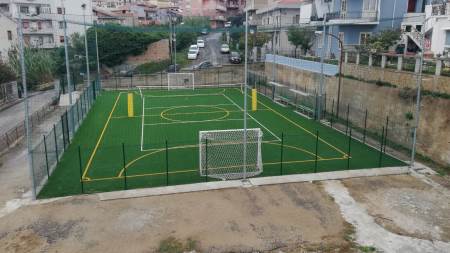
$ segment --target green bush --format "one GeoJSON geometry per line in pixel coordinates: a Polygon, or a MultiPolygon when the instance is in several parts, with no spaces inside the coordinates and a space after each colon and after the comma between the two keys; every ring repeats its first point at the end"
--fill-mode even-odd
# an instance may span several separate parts
{"type": "Polygon", "coordinates": [[[16,80],[16,75],[14,72],[11,68],[11,67],[6,64],[2,62],[0,62],[0,84],[3,83],[10,82],[16,80]]]}

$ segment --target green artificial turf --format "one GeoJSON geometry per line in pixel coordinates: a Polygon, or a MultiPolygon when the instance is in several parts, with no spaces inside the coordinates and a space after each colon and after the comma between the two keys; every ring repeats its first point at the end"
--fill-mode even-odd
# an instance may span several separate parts
{"type": "MultiPolygon", "coordinates": [[[[62,157],[56,169],[40,193],[41,198],[80,194],[83,185],[83,191],[87,193],[169,185],[184,184],[209,181],[214,179],[199,176],[199,131],[210,130],[237,129],[243,128],[243,117],[244,97],[241,91],[235,88],[204,89],[166,91],[156,90],[143,92],[144,104],[138,90],[128,91],[103,91],[62,157]],[[134,118],[127,117],[127,95],[130,92],[134,94],[134,118]]],[[[380,152],[316,121],[299,116],[289,108],[278,105],[265,97],[259,96],[258,111],[248,111],[248,128],[260,128],[263,132],[262,154],[264,172],[259,176],[268,176],[370,168],[379,167],[380,152]],[[350,160],[347,155],[350,149],[350,160]]],[[[406,165],[404,163],[385,154],[381,154],[381,167],[406,165]]],[[[249,96],[248,106],[250,110],[251,100],[249,96]]]]}

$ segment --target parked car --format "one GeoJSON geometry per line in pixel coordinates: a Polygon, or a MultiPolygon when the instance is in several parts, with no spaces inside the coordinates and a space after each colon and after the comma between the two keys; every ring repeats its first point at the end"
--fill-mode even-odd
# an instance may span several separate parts
{"type": "Polygon", "coordinates": [[[195,70],[206,69],[213,67],[213,64],[209,61],[206,61],[202,62],[198,64],[193,66],[194,71],[195,70]]]}
{"type": "Polygon", "coordinates": [[[176,72],[180,70],[180,65],[178,64],[174,65],[176,64],[172,64],[168,66],[167,71],[167,72],[171,73],[172,72],[176,72]]]}
{"type": "Polygon", "coordinates": [[[202,36],[203,35],[207,35],[209,32],[207,28],[203,28],[201,31],[202,36]]]}
{"type": "Polygon", "coordinates": [[[222,44],[221,47],[220,52],[223,53],[228,53],[230,52],[229,45],[227,44],[222,44]]]}
{"type": "Polygon", "coordinates": [[[231,27],[231,21],[227,21],[229,22],[225,22],[224,27],[227,28],[231,27]]]}
{"type": "Polygon", "coordinates": [[[232,51],[229,57],[230,64],[231,63],[237,64],[241,63],[242,60],[240,54],[238,52],[232,51]]]}
{"type": "Polygon", "coordinates": [[[194,50],[195,50],[198,56],[199,52],[199,46],[195,44],[196,45],[191,45],[189,49],[189,51],[194,50]]]}
{"type": "Polygon", "coordinates": [[[205,46],[205,41],[201,39],[198,39],[197,42],[197,46],[200,48],[204,48],[205,46]]]}
{"type": "Polygon", "coordinates": [[[198,55],[198,51],[194,49],[190,49],[188,52],[187,57],[190,60],[196,60],[198,55]]]}

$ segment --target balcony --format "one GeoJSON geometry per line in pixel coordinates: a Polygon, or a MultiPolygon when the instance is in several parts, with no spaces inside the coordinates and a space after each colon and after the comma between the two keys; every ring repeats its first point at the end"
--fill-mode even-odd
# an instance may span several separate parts
{"type": "Polygon", "coordinates": [[[222,12],[226,12],[227,10],[227,8],[223,5],[220,3],[216,3],[216,5],[215,9],[222,12]]]}
{"type": "Polygon", "coordinates": [[[227,1],[227,4],[226,5],[228,9],[237,9],[239,8],[239,4],[237,2],[227,1]]]}
{"type": "Polygon", "coordinates": [[[224,21],[222,22],[226,21],[226,18],[224,16],[220,15],[216,16],[210,17],[210,20],[213,21],[224,21]]]}
{"type": "Polygon", "coordinates": [[[327,16],[327,21],[332,24],[337,24],[346,25],[344,24],[353,25],[363,25],[378,24],[378,11],[362,11],[360,12],[337,12],[329,13],[327,16]]]}
{"type": "Polygon", "coordinates": [[[443,16],[450,15],[450,3],[448,4],[432,4],[431,7],[431,16],[443,16]]]}
{"type": "Polygon", "coordinates": [[[23,33],[26,34],[54,34],[54,32],[55,32],[53,28],[40,28],[42,29],[34,28],[25,28],[27,29],[23,29],[23,33]]]}

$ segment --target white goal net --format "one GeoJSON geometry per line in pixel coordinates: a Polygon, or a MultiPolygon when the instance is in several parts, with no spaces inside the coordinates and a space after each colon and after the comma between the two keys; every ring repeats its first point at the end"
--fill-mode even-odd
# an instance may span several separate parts
{"type": "Polygon", "coordinates": [[[205,131],[199,131],[199,149],[200,175],[225,180],[234,179],[238,179],[256,176],[263,172],[262,158],[261,151],[262,131],[259,129],[247,129],[247,139],[245,157],[244,159],[244,130],[240,129],[205,131]]]}
{"type": "Polygon", "coordinates": [[[167,79],[168,81],[168,90],[175,89],[194,89],[195,82],[194,77],[194,73],[168,73],[167,79]]]}

